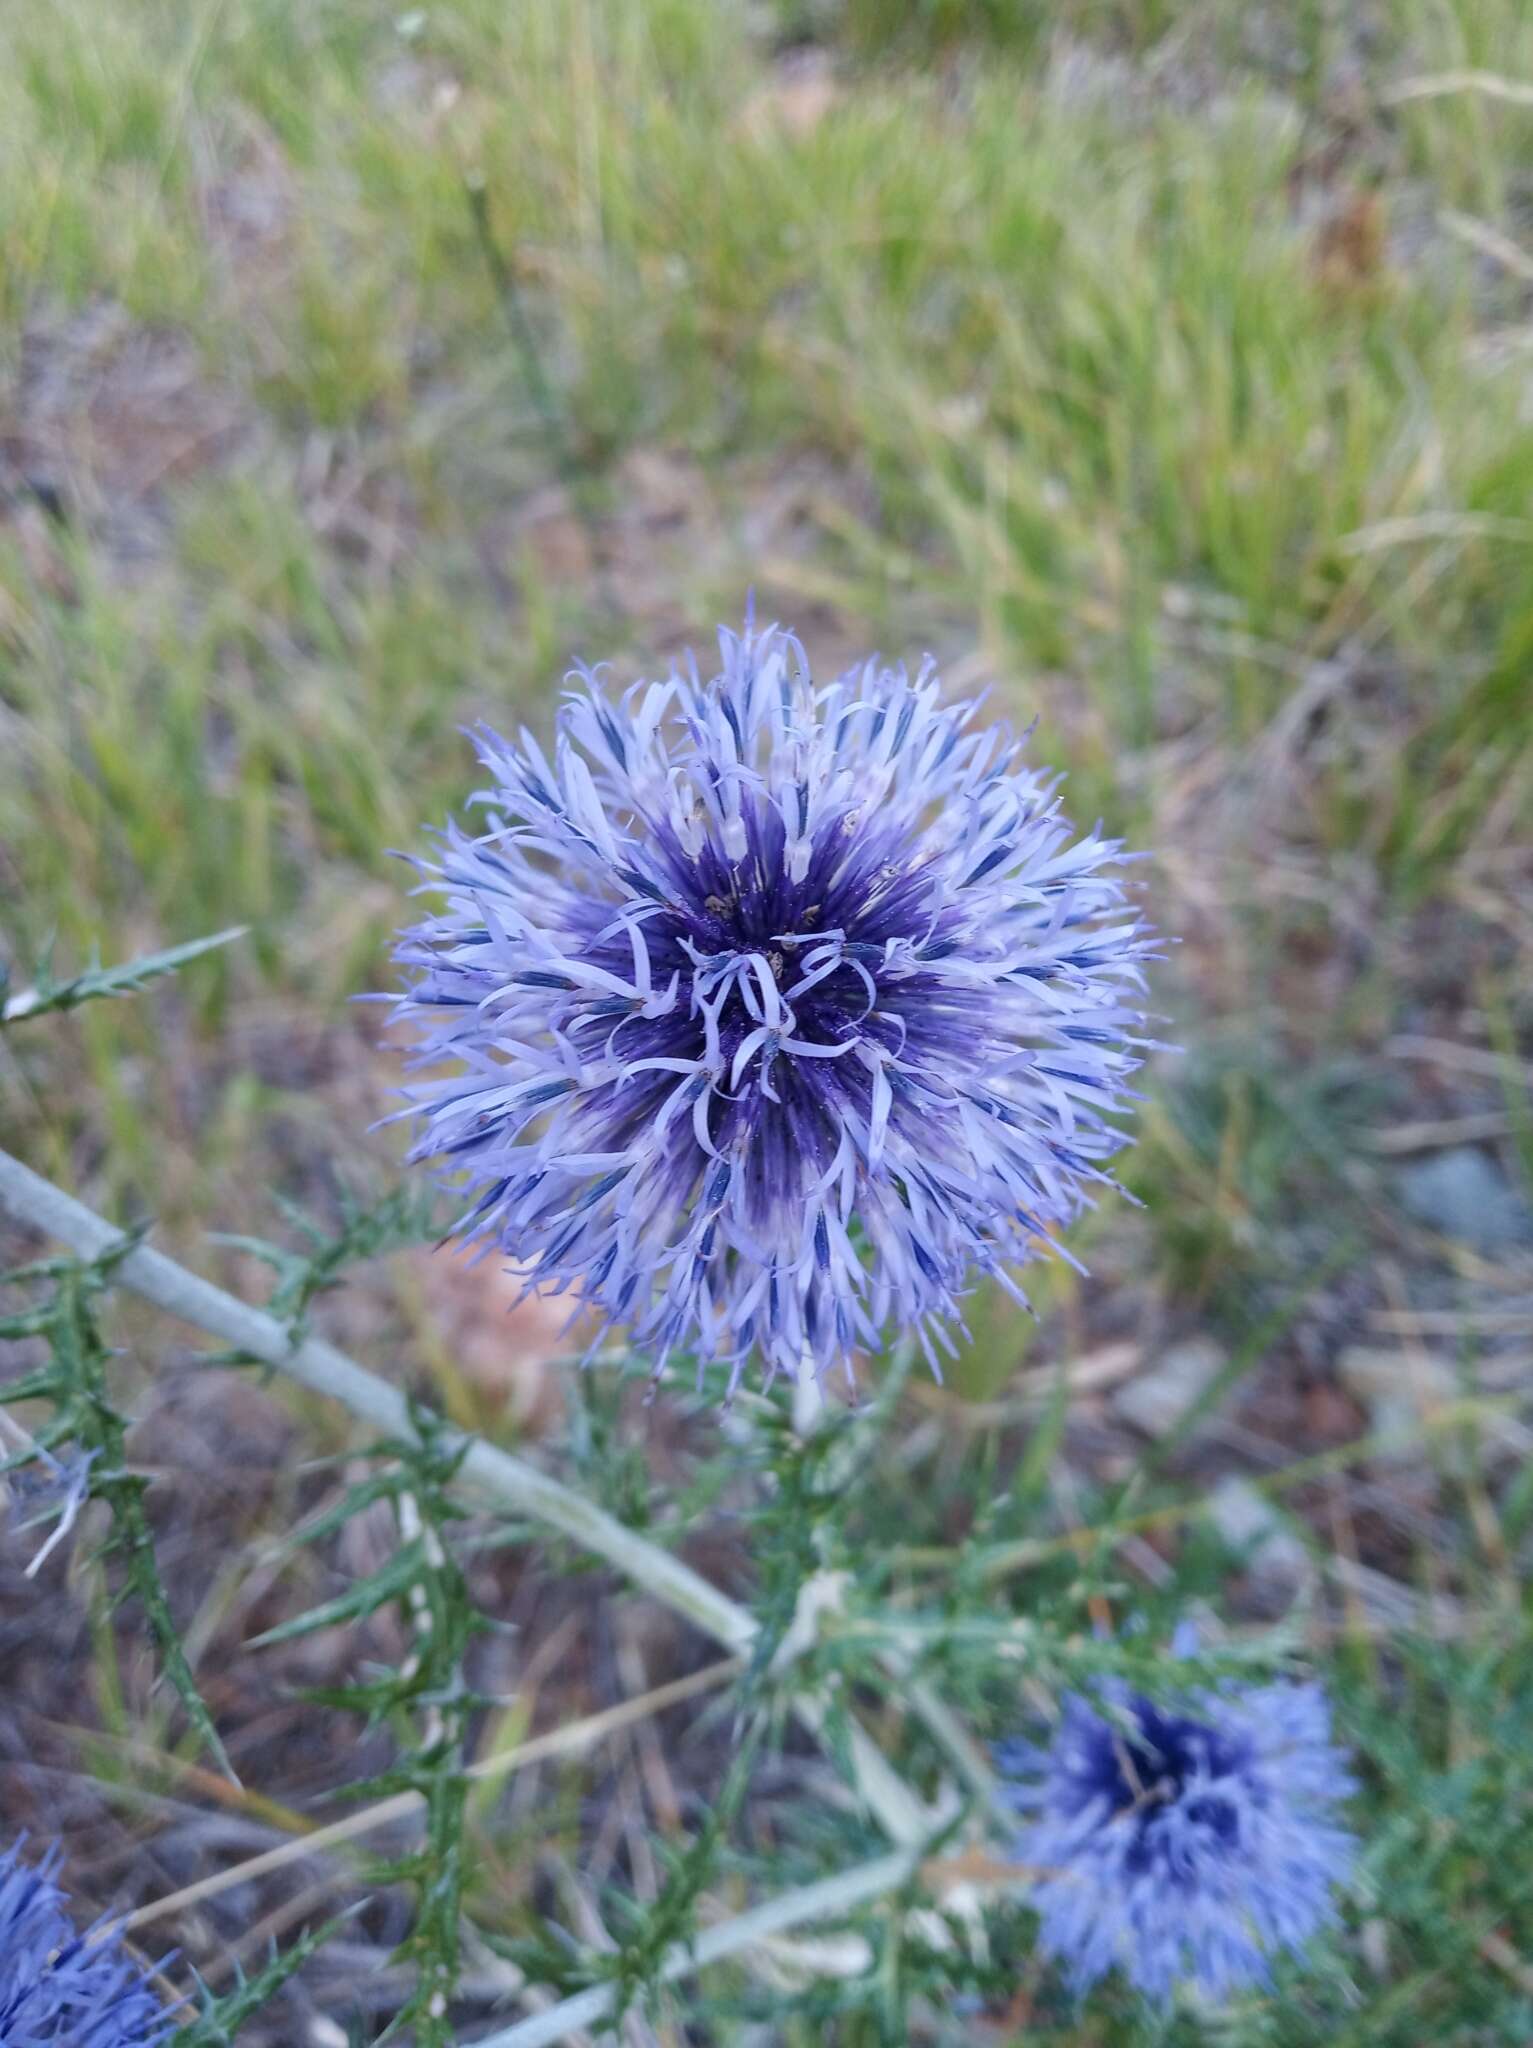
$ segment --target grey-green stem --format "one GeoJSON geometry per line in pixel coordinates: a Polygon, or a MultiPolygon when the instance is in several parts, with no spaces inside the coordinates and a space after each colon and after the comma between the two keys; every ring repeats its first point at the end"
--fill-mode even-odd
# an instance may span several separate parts
{"type": "MultiPolygon", "coordinates": [[[[806,1923],[821,1923],[896,1890],[909,1879],[920,1865],[917,1853],[906,1848],[774,1898],[699,1933],[693,1942],[672,1948],[660,1966],[660,1982],[672,1982],[806,1923]]],[[[471,2048],[547,2048],[608,2015],[616,2001],[616,1985],[602,1983],[570,1997],[554,2007],[479,2040],[471,2048]]]]}
{"type": "MultiPolygon", "coordinates": [[[[474,1438],[459,1469],[462,1481],[480,1495],[563,1533],[733,1652],[747,1651],[758,1630],[753,1616],[686,1565],[531,1463],[474,1438]]],[[[113,1273],[119,1283],[166,1312],[341,1405],[389,1437],[415,1435],[408,1403],[398,1390],[321,1338],[297,1338],[284,1323],[226,1293],[145,1244],[124,1254],[113,1273]]],[[[93,1261],[122,1243],[124,1235],[100,1216],[7,1153],[0,1151],[0,1210],[65,1244],[79,1257],[93,1261]]],[[[851,1745],[859,1791],[886,1833],[901,1845],[919,1844],[937,1823],[864,1731],[853,1723],[851,1745]]],[[[800,1717],[817,1730],[824,1716],[807,1698],[799,1703],[800,1717]]]]}

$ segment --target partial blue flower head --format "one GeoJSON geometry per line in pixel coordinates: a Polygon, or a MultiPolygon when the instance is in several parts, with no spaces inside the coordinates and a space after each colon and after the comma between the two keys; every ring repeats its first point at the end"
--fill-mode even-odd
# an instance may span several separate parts
{"type": "Polygon", "coordinates": [[[0,1467],[0,1483],[10,1494],[9,1527],[17,1533],[27,1532],[46,1521],[54,1521],[53,1529],[34,1554],[26,1569],[26,1577],[34,1577],[55,1549],[69,1537],[89,1496],[90,1473],[98,1453],[73,1451],[63,1463],[41,1444],[30,1444],[21,1459],[0,1467]]]}
{"type": "Polygon", "coordinates": [[[1071,1696],[1050,1745],[1006,1744],[999,1757],[1011,1778],[1007,1795],[1028,1820],[1014,1847],[1018,1861],[1039,1872],[1031,1899],[1040,1917],[1040,1942],[1081,1993],[1116,1966],[1146,1997],[1164,2004],[1184,1982],[1217,2000],[1269,1980],[1269,1957],[1301,1946],[1335,1915],[1333,1889],[1351,1869],[1356,1841],[1337,1818],[1337,1806],[1355,1789],[1345,1753],[1331,1743],[1328,1703],[1318,1684],[1276,1683],[1197,1693],[1176,1704],[1156,1703],[1119,1685],[1104,1686],[1096,1702],[1071,1696]]]}
{"type": "Polygon", "coordinates": [[[173,2030],[176,2021],[149,1986],[143,1971],[124,1955],[118,1938],[98,1928],[82,1936],[68,1915],[66,1898],[56,1881],[60,1855],[56,1847],[35,1864],[23,1860],[21,1840],[0,1856],[0,2048],[159,2048],[173,2030]]]}
{"type": "Polygon", "coordinates": [[[395,1014],[415,1040],[417,1157],[441,1161],[469,1192],[459,1234],[497,1247],[650,1352],[657,1377],[674,1351],[729,1365],[731,1391],[753,1357],[772,1375],[819,1373],[897,1330],[944,1343],[975,1274],[989,1274],[1023,1300],[1014,1271],[1091,1201],[1124,1137],[1111,1123],[1139,1057],[1145,928],[1125,900],[1119,843],[1071,831],[1050,777],[1025,765],[1022,739],[942,699],[935,672],[865,666],[817,686],[796,638],[722,631],[720,673],[636,684],[617,701],[584,669],[566,693],[551,761],[525,729],[515,745],[484,729],[474,736],[488,779],[476,832],[451,824],[424,876],[446,907],[402,935],[397,954],[411,983],[395,1014]]]}

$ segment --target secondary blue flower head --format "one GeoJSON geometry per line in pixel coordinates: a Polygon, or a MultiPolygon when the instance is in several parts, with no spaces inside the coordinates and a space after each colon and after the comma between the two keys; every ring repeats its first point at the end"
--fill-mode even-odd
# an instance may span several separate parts
{"type": "Polygon", "coordinates": [[[155,2048],[167,2040],[176,2023],[113,1936],[98,1929],[81,1936],[67,1913],[65,1895],[55,1881],[60,1858],[56,1848],[34,1865],[22,1860],[20,1841],[0,1856],[0,2048],[155,2048]]]}
{"type": "Polygon", "coordinates": [[[1013,1775],[1008,1796],[1029,1819],[1015,1845],[1018,1860],[1042,1872],[1033,1891],[1043,1949],[1062,1963],[1073,1986],[1082,1992],[1116,1965],[1149,1998],[1163,2003],[1185,1981],[1216,1999],[1268,1980],[1268,1957],[1300,1946],[1334,1915],[1333,1888],[1349,1872],[1356,1843],[1334,1811],[1354,1788],[1344,1753],[1331,1743],[1327,1699],[1317,1684],[1276,1683],[1199,1693],[1175,1705],[1153,1702],[1119,1685],[1104,1686],[1097,1701],[1069,1697],[1051,1745],[1005,1745],[1000,1760],[1013,1775]]]}
{"type": "Polygon", "coordinates": [[[412,982],[397,1011],[434,1078],[413,1088],[416,1150],[460,1174],[472,1197],[457,1229],[532,1266],[539,1288],[566,1289],[653,1354],[657,1376],[673,1350],[729,1364],[731,1390],[752,1355],[773,1373],[821,1372],[897,1327],[940,1341],[976,1268],[1020,1294],[1011,1271],[1086,1204],[1123,1137],[1109,1122],[1137,1060],[1144,927],[1125,906],[1118,843],[1071,833],[1049,777],[1024,766],[1022,740],[941,699],[936,673],[866,666],[818,687],[796,638],[721,632],[721,673],[638,683],[617,702],[583,669],[563,702],[552,761],[525,729],[515,745],[481,729],[483,829],[449,826],[425,876],[447,907],[403,935],[397,953],[412,982]]]}

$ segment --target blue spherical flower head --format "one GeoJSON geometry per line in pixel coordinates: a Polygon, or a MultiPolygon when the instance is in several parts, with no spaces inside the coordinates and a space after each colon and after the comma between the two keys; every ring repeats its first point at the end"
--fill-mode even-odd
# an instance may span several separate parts
{"type": "Polygon", "coordinates": [[[34,1865],[22,1860],[19,1841],[0,1857],[0,2048],[127,2048],[159,2048],[174,2029],[174,2018],[148,1985],[144,1973],[124,1955],[117,1937],[98,1929],[81,1936],[66,1911],[66,1898],[56,1881],[60,1855],[56,1848],[34,1865]]]}
{"type": "Polygon", "coordinates": [[[398,956],[412,982],[397,1011],[433,1079],[412,1089],[418,1157],[443,1161],[471,1191],[457,1230],[532,1267],[539,1288],[566,1289],[663,1364],[676,1349],[730,1366],[730,1391],[753,1356],[772,1374],[821,1372],[897,1328],[942,1342],[976,1270],[1021,1293],[1013,1271],[1088,1203],[1122,1137],[1110,1122],[1138,1060],[1144,927],[1125,905],[1118,843],[1071,833],[1050,778],[1026,767],[1021,739],[942,699],[936,674],[866,666],[819,687],[793,636],[721,633],[721,672],[636,684],[617,702],[584,670],[566,695],[552,761],[525,729],[516,745],[481,730],[483,829],[450,826],[425,876],[446,907],[402,936],[398,956]]]}
{"type": "Polygon", "coordinates": [[[1143,1994],[1162,2003],[1184,1982],[1217,1999],[1268,1981],[1270,1955],[1299,1947],[1334,1915],[1333,1889],[1351,1869],[1355,1840],[1336,1818],[1336,1807],[1354,1788],[1344,1753],[1331,1743],[1328,1704],[1319,1685],[1279,1683],[1198,1694],[1174,1706],[1156,1702],[1113,1685],[1095,1702],[1071,1696],[1050,1746],[1007,1745],[1001,1761],[1015,1775],[1007,1796],[1029,1819],[1015,1846],[1018,1860],[1041,1872],[1033,1893],[1043,1949],[1061,1962],[1074,1988],[1082,1992],[1116,1965],[1143,1994]]]}

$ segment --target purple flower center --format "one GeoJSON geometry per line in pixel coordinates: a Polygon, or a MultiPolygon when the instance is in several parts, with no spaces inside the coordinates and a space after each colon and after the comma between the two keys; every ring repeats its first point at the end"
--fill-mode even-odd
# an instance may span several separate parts
{"type": "MultiPolygon", "coordinates": [[[[1162,1709],[1142,1697],[1131,1702],[1124,1722],[1097,1721],[1078,1781],[1081,1807],[1102,1800],[1115,1823],[1127,1819],[1135,1831],[1124,1861],[1134,1875],[1168,1859],[1166,1837],[1173,1817],[1223,1849],[1235,1849],[1240,1837],[1240,1802],[1252,1800],[1252,1754],[1249,1743],[1205,1722],[1162,1709]]],[[[1183,1859],[1170,1858],[1173,1874],[1183,1859]]]]}
{"type": "MultiPolygon", "coordinates": [[[[790,874],[781,820],[752,806],[747,811],[748,855],[736,868],[724,863],[711,841],[688,857],[668,823],[636,819],[649,841],[650,865],[663,876],[664,898],[642,928],[654,983],[660,988],[675,974],[693,996],[689,1017],[643,1018],[617,998],[606,1015],[588,1007],[581,1021],[584,1052],[609,1035],[612,1053],[628,1063],[658,1054],[703,1059],[708,1049],[703,1010],[710,1010],[729,1090],[715,1092],[708,1109],[710,1136],[721,1153],[771,1119],[823,1166],[833,1157],[839,1134],[835,1098],[844,1092],[865,1104],[871,1088],[865,1064],[828,1066],[803,1047],[843,1048],[862,1040],[890,1055],[919,1050],[964,1001],[949,990],[939,1013],[931,1008],[936,981],[919,967],[944,953],[943,919],[927,906],[930,884],[920,859],[897,862],[897,835],[866,833],[848,850],[858,822],[853,812],[821,829],[802,879],[790,874]],[[897,981],[886,973],[888,941],[907,941],[910,954],[897,981]]],[[[619,977],[632,965],[628,933],[611,933],[611,906],[592,904],[586,960],[619,977]]],[[[635,1130],[646,1120],[637,1095],[632,1106],[635,1130]]],[[[663,1077],[641,1094],[665,1094],[663,1077]]]]}

